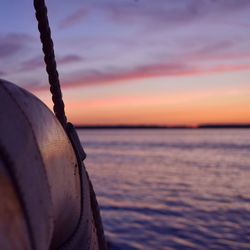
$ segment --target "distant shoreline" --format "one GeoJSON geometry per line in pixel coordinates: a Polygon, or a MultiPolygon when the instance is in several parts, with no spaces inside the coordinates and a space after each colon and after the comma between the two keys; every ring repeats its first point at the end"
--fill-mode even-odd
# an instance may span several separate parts
{"type": "Polygon", "coordinates": [[[246,129],[250,128],[250,124],[202,124],[195,127],[189,126],[179,125],[181,126],[168,126],[148,125],[76,125],[75,127],[78,129],[242,129],[246,128],[246,129]]]}

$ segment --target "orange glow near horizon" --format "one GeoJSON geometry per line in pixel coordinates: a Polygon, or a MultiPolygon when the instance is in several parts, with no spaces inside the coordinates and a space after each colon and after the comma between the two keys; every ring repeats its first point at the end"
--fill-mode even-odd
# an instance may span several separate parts
{"type": "MultiPolygon", "coordinates": [[[[66,89],[64,93],[64,97],[68,119],[75,124],[80,125],[182,125],[195,126],[199,124],[210,123],[222,124],[226,123],[235,124],[250,123],[250,87],[238,84],[231,85],[230,80],[235,73],[223,76],[218,76],[227,81],[229,86],[198,87],[195,89],[181,88],[190,81],[194,84],[195,82],[208,81],[218,78],[217,76],[201,76],[197,78],[188,77],[184,80],[177,77],[167,78],[156,79],[137,81],[120,84],[117,86],[85,87],[66,89]],[[171,90],[171,84],[167,84],[170,88],[163,87],[163,83],[172,81],[174,85],[181,84],[176,89],[171,90]],[[132,95],[130,88],[134,88],[134,92],[132,95]],[[121,90],[117,92],[118,87],[121,90]]],[[[50,97],[43,91],[35,93],[44,100],[47,105],[51,107],[50,97]]]]}

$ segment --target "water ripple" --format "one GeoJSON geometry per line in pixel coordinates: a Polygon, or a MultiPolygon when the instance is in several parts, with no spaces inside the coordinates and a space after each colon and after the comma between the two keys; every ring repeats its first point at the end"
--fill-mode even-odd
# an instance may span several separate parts
{"type": "Polygon", "coordinates": [[[100,205],[106,234],[112,250],[143,249],[147,250],[188,249],[212,249],[216,250],[233,249],[250,249],[250,156],[250,130],[160,130],[140,130],[132,131],[124,130],[104,131],[80,131],[80,137],[88,154],[86,165],[93,181],[100,205]]]}

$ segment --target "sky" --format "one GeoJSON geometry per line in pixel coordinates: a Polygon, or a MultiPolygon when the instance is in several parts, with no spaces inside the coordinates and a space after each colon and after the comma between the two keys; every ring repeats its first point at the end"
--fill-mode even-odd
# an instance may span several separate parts
{"type": "MultiPolygon", "coordinates": [[[[159,125],[194,125],[208,123],[250,123],[250,0],[244,0],[52,0],[47,0],[48,12],[68,120],[75,124],[96,125],[126,125],[130,124],[159,125]]],[[[0,78],[10,81],[30,91],[40,98],[51,108],[51,104],[47,77],[44,65],[32,0],[3,0],[0,6],[0,78]]]]}

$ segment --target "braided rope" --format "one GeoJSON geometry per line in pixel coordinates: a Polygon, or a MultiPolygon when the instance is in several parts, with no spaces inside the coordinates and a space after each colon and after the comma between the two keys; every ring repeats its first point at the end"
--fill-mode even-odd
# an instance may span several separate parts
{"type": "MultiPolygon", "coordinates": [[[[56,116],[64,128],[70,138],[70,134],[68,131],[70,127],[70,123],[67,123],[67,118],[66,118],[60,85],[59,76],[57,70],[52,38],[51,37],[51,31],[49,25],[47,14],[47,9],[44,0],[34,0],[34,7],[36,12],[36,16],[38,23],[38,29],[40,33],[40,39],[42,43],[42,49],[44,53],[44,60],[46,65],[46,69],[50,85],[50,91],[52,94],[52,100],[54,105],[53,109],[56,116]]],[[[94,190],[89,178],[87,174],[88,183],[90,187],[90,201],[98,239],[99,247],[100,250],[107,250],[107,246],[105,240],[104,234],[99,208],[94,190]]],[[[79,167],[81,172],[84,168],[82,164],[82,159],[77,149],[78,146],[76,142],[73,137],[72,145],[74,149],[76,154],[79,167]]],[[[84,197],[81,197],[82,202],[83,201],[84,197]]],[[[83,191],[81,191],[81,195],[83,195],[83,191]]],[[[81,185],[83,185],[82,180],[81,181],[81,185]]],[[[81,221],[78,222],[81,223],[81,221]]]]}
{"type": "Polygon", "coordinates": [[[56,116],[64,128],[66,130],[67,119],[65,113],[64,107],[64,103],[62,97],[62,93],[61,91],[59,77],[56,64],[54,50],[53,42],[51,36],[51,32],[47,15],[47,9],[44,0],[34,0],[34,7],[36,12],[36,16],[38,23],[38,29],[40,33],[40,38],[42,45],[42,49],[44,53],[44,60],[46,65],[46,69],[50,85],[50,91],[52,95],[52,100],[54,104],[53,109],[56,116]]]}

